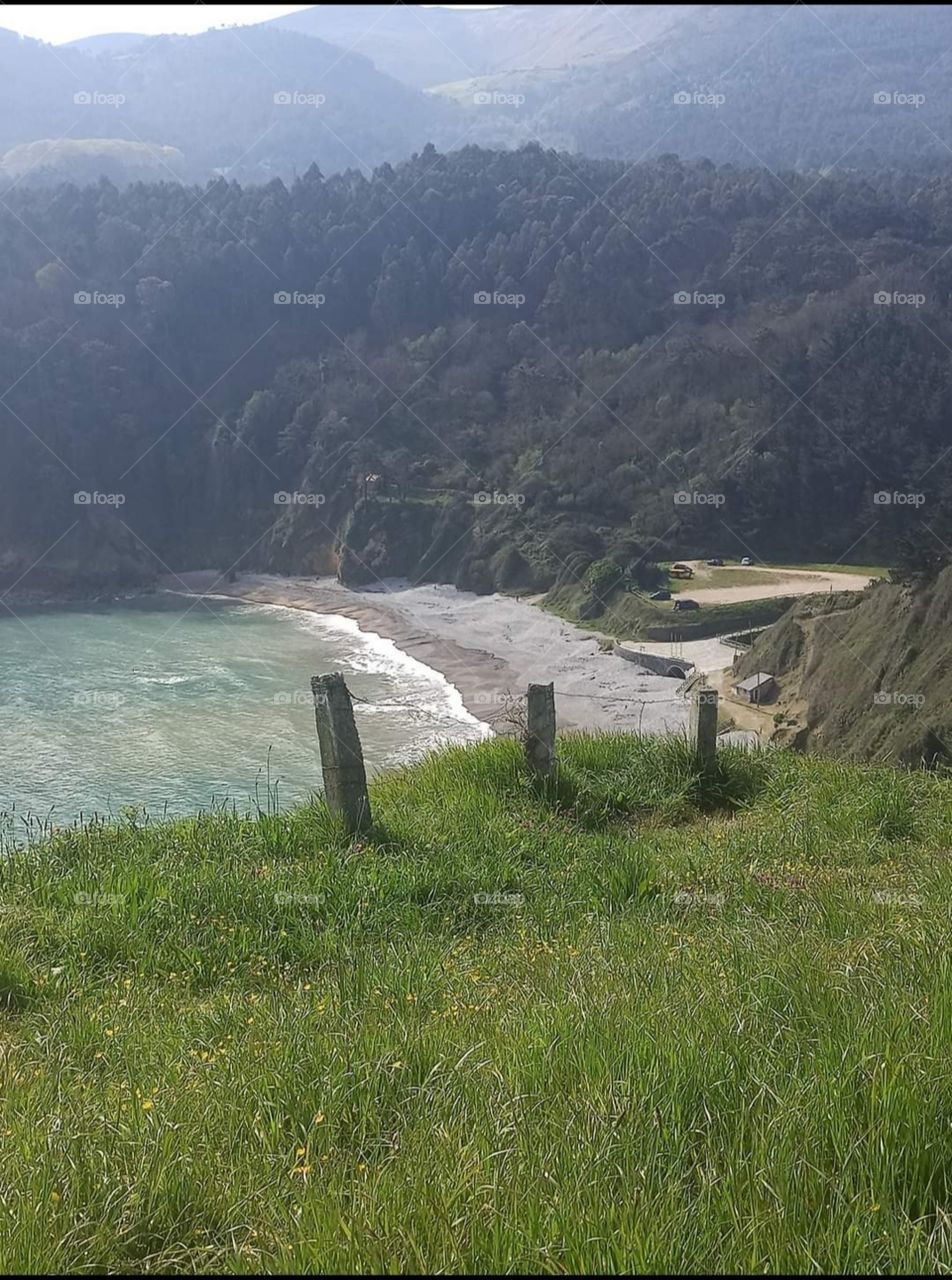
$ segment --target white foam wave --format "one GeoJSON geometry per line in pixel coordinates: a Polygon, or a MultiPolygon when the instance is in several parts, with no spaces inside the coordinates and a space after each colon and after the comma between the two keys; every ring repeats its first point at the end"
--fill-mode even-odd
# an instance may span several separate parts
{"type": "MultiPolygon", "coordinates": [[[[345,616],[272,603],[255,602],[224,594],[205,593],[203,598],[227,601],[260,612],[288,615],[297,625],[335,637],[345,636],[355,642],[347,662],[356,669],[385,676],[400,677],[404,682],[409,676],[415,687],[403,690],[400,700],[412,703],[413,709],[434,714],[479,730],[482,737],[493,737],[491,728],[466,708],[460,690],[442,673],[402,650],[394,641],[373,631],[362,629],[356,621],[345,616]]],[[[185,596],[190,593],[171,592],[185,596]]]]}

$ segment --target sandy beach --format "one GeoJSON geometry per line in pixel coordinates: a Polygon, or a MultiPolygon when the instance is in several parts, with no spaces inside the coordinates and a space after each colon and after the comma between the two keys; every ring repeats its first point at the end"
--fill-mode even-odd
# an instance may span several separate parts
{"type": "Polygon", "coordinates": [[[555,682],[559,729],[620,730],[660,733],[679,732],[687,727],[688,705],[677,693],[678,681],[642,672],[637,666],[601,649],[593,635],[527,603],[504,596],[479,596],[442,585],[413,586],[396,581],[357,591],[341,587],[335,579],[243,574],[235,583],[224,583],[213,571],[197,571],[166,578],[161,585],[168,590],[223,596],[350,618],[364,630],[388,638],[413,657],[443,674],[460,692],[466,710],[498,729],[508,704],[523,695],[529,682],[555,682]]]}

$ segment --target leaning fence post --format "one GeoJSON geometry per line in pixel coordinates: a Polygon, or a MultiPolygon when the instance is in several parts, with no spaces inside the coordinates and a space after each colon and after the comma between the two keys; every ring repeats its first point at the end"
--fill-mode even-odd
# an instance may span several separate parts
{"type": "Polygon", "coordinates": [[[539,777],[550,777],[555,771],[555,744],[556,722],[554,684],[529,684],[527,694],[527,728],[525,742],[526,757],[531,770],[539,777]]]}
{"type": "Polygon", "coordinates": [[[703,764],[713,763],[716,753],[718,713],[718,694],[716,690],[700,686],[694,690],[691,709],[691,739],[696,751],[699,762],[703,764]]]}
{"type": "Polygon", "coordinates": [[[331,812],[342,819],[349,834],[354,835],[371,828],[372,820],[363,755],[354,717],[351,696],[340,672],[311,678],[326,800],[331,812]]]}

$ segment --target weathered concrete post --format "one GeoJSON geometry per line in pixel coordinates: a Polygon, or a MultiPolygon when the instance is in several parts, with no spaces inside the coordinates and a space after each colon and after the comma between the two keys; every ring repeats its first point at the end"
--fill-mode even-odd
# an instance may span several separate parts
{"type": "Polygon", "coordinates": [[[326,800],[331,812],[342,819],[349,834],[354,835],[368,830],[373,825],[362,750],[354,718],[352,701],[342,674],[334,673],[313,677],[311,681],[326,800]]]}
{"type": "Polygon", "coordinates": [[[691,709],[691,740],[695,747],[699,762],[703,765],[713,764],[716,752],[718,713],[718,694],[716,690],[701,686],[694,690],[691,709]]]}
{"type": "Polygon", "coordinates": [[[525,741],[526,756],[530,768],[538,777],[547,778],[554,774],[556,761],[555,749],[556,720],[554,686],[552,683],[546,685],[529,683],[527,695],[527,729],[525,741]]]}

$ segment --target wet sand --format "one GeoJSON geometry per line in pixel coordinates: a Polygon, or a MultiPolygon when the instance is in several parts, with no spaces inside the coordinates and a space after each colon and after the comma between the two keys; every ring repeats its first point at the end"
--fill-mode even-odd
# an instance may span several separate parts
{"type": "Polygon", "coordinates": [[[467,711],[505,733],[508,708],[523,697],[528,682],[555,683],[558,723],[560,730],[631,731],[658,734],[684,731],[688,721],[688,705],[677,693],[678,681],[642,672],[637,666],[601,649],[595,636],[526,602],[498,595],[479,596],[442,585],[413,586],[395,581],[364,590],[349,590],[330,578],[281,577],[261,574],[242,574],[235,583],[223,582],[214,571],[195,571],[163,579],[164,589],[200,595],[209,594],[351,618],[363,630],[388,638],[409,655],[442,673],[459,691],[467,711]]]}

